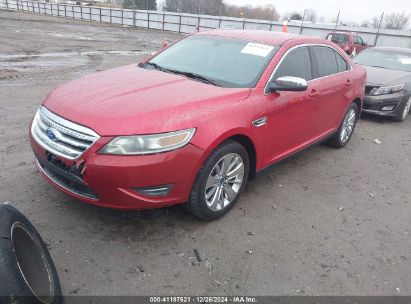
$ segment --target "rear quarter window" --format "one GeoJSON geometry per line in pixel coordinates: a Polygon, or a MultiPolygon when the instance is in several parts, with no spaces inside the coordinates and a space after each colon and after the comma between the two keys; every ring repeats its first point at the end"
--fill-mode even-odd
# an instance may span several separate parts
{"type": "Polygon", "coordinates": [[[342,72],[346,71],[350,69],[350,66],[346,61],[338,52],[334,51],[335,56],[336,58],[337,64],[337,68],[338,72],[342,72]]]}

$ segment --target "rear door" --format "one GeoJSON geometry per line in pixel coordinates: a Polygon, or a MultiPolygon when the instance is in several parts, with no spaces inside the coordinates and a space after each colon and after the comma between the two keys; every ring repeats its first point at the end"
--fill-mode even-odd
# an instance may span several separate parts
{"type": "Polygon", "coordinates": [[[315,126],[317,134],[326,134],[338,127],[341,118],[344,113],[347,106],[347,100],[351,98],[350,93],[353,89],[353,84],[350,71],[351,67],[339,53],[333,47],[322,45],[324,46],[311,46],[310,50],[313,55],[314,70],[315,72],[314,78],[311,82],[311,90],[315,90],[318,94],[317,98],[312,98],[312,102],[316,105],[317,110],[315,119],[316,123],[315,126]]]}

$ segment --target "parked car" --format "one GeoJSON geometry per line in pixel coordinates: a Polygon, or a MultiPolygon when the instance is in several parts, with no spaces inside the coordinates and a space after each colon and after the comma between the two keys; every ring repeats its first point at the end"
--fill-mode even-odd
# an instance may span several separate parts
{"type": "Polygon", "coordinates": [[[365,51],[355,58],[356,63],[365,67],[368,72],[368,78],[366,86],[363,111],[369,113],[389,117],[397,121],[404,121],[410,112],[411,104],[411,49],[388,47],[377,47],[365,51]]]}
{"type": "Polygon", "coordinates": [[[30,137],[38,169],[48,182],[77,199],[101,206],[122,209],[142,209],[184,204],[195,215],[203,219],[214,219],[223,215],[234,205],[249,179],[265,168],[309,146],[325,140],[335,147],[344,147],[351,138],[362,104],[366,75],[365,69],[354,64],[346,54],[324,39],[262,31],[216,30],[190,36],[170,46],[145,62],[96,73],[63,85],[49,94],[35,116],[31,128],[30,137]]]}
{"type": "Polygon", "coordinates": [[[326,37],[326,39],[331,41],[335,43],[341,47],[348,55],[352,55],[354,56],[359,53],[363,51],[365,49],[370,47],[360,36],[354,33],[350,32],[330,32],[326,37]]]}

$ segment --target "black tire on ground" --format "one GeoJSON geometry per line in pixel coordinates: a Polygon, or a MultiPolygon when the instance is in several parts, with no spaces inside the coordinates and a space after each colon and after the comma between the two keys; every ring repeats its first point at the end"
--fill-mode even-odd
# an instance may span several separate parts
{"type": "Polygon", "coordinates": [[[243,190],[245,189],[249,173],[249,157],[245,148],[237,142],[232,140],[227,140],[215,149],[200,168],[193,186],[189,200],[184,206],[190,213],[203,220],[213,220],[224,216],[235,204],[238,200],[243,190]],[[244,177],[239,191],[235,199],[227,206],[221,210],[217,211],[214,211],[208,208],[205,198],[206,182],[209,175],[218,161],[226,155],[231,153],[235,153],[241,156],[244,166],[244,177]]]}
{"type": "Polygon", "coordinates": [[[358,120],[359,115],[359,111],[358,107],[356,103],[352,103],[346,112],[342,121],[341,122],[337,132],[330,138],[325,142],[328,145],[337,148],[341,148],[347,145],[351,138],[354,132],[356,124],[358,120]],[[343,141],[341,139],[341,133],[343,130],[344,122],[347,116],[351,109],[354,109],[355,113],[355,120],[354,124],[353,129],[347,140],[343,141]]]}
{"type": "Polygon", "coordinates": [[[26,217],[16,209],[10,205],[2,204],[0,207],[0,303],[12,303],[35,304],[39,303],[56,304],[62,303],[62,294],[57,272],[44,241],[34,227],[26,217]]]}
{"type": "Polygon", "coordinates": [[[406,106],[409,104],[407,103],[411,103],[411,97],[409,97],[409,99],[405,102],[403,102],[403,108],[401,112],[398,116],[392,118],[394,121],[401,122],[405,121],[410,112],[410,108],[406,106]]]}

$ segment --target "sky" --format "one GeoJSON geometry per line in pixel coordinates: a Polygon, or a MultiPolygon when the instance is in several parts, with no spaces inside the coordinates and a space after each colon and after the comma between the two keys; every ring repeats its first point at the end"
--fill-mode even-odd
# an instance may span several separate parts
{"type": "Polygon", "coordinates": [[[324,16],[326,20],[335,19],[338,13],[338,10],[341,10],[340,19],[346,21],[360,22],[367,19],[370,19],[375,16],[380,16],[384,10],[386,14],[394,12],[404,12],[411,14],[411,0],[327,0],[311,0],[307,1],[301,0],[233,0],[225,0],[226,3],[242,5],[250,4],[255,5],[274,4],[281,15],[290,12],[296,11],[302,13],[306,9],[313,9],[317,12],[318,16],[324,16]]]}

